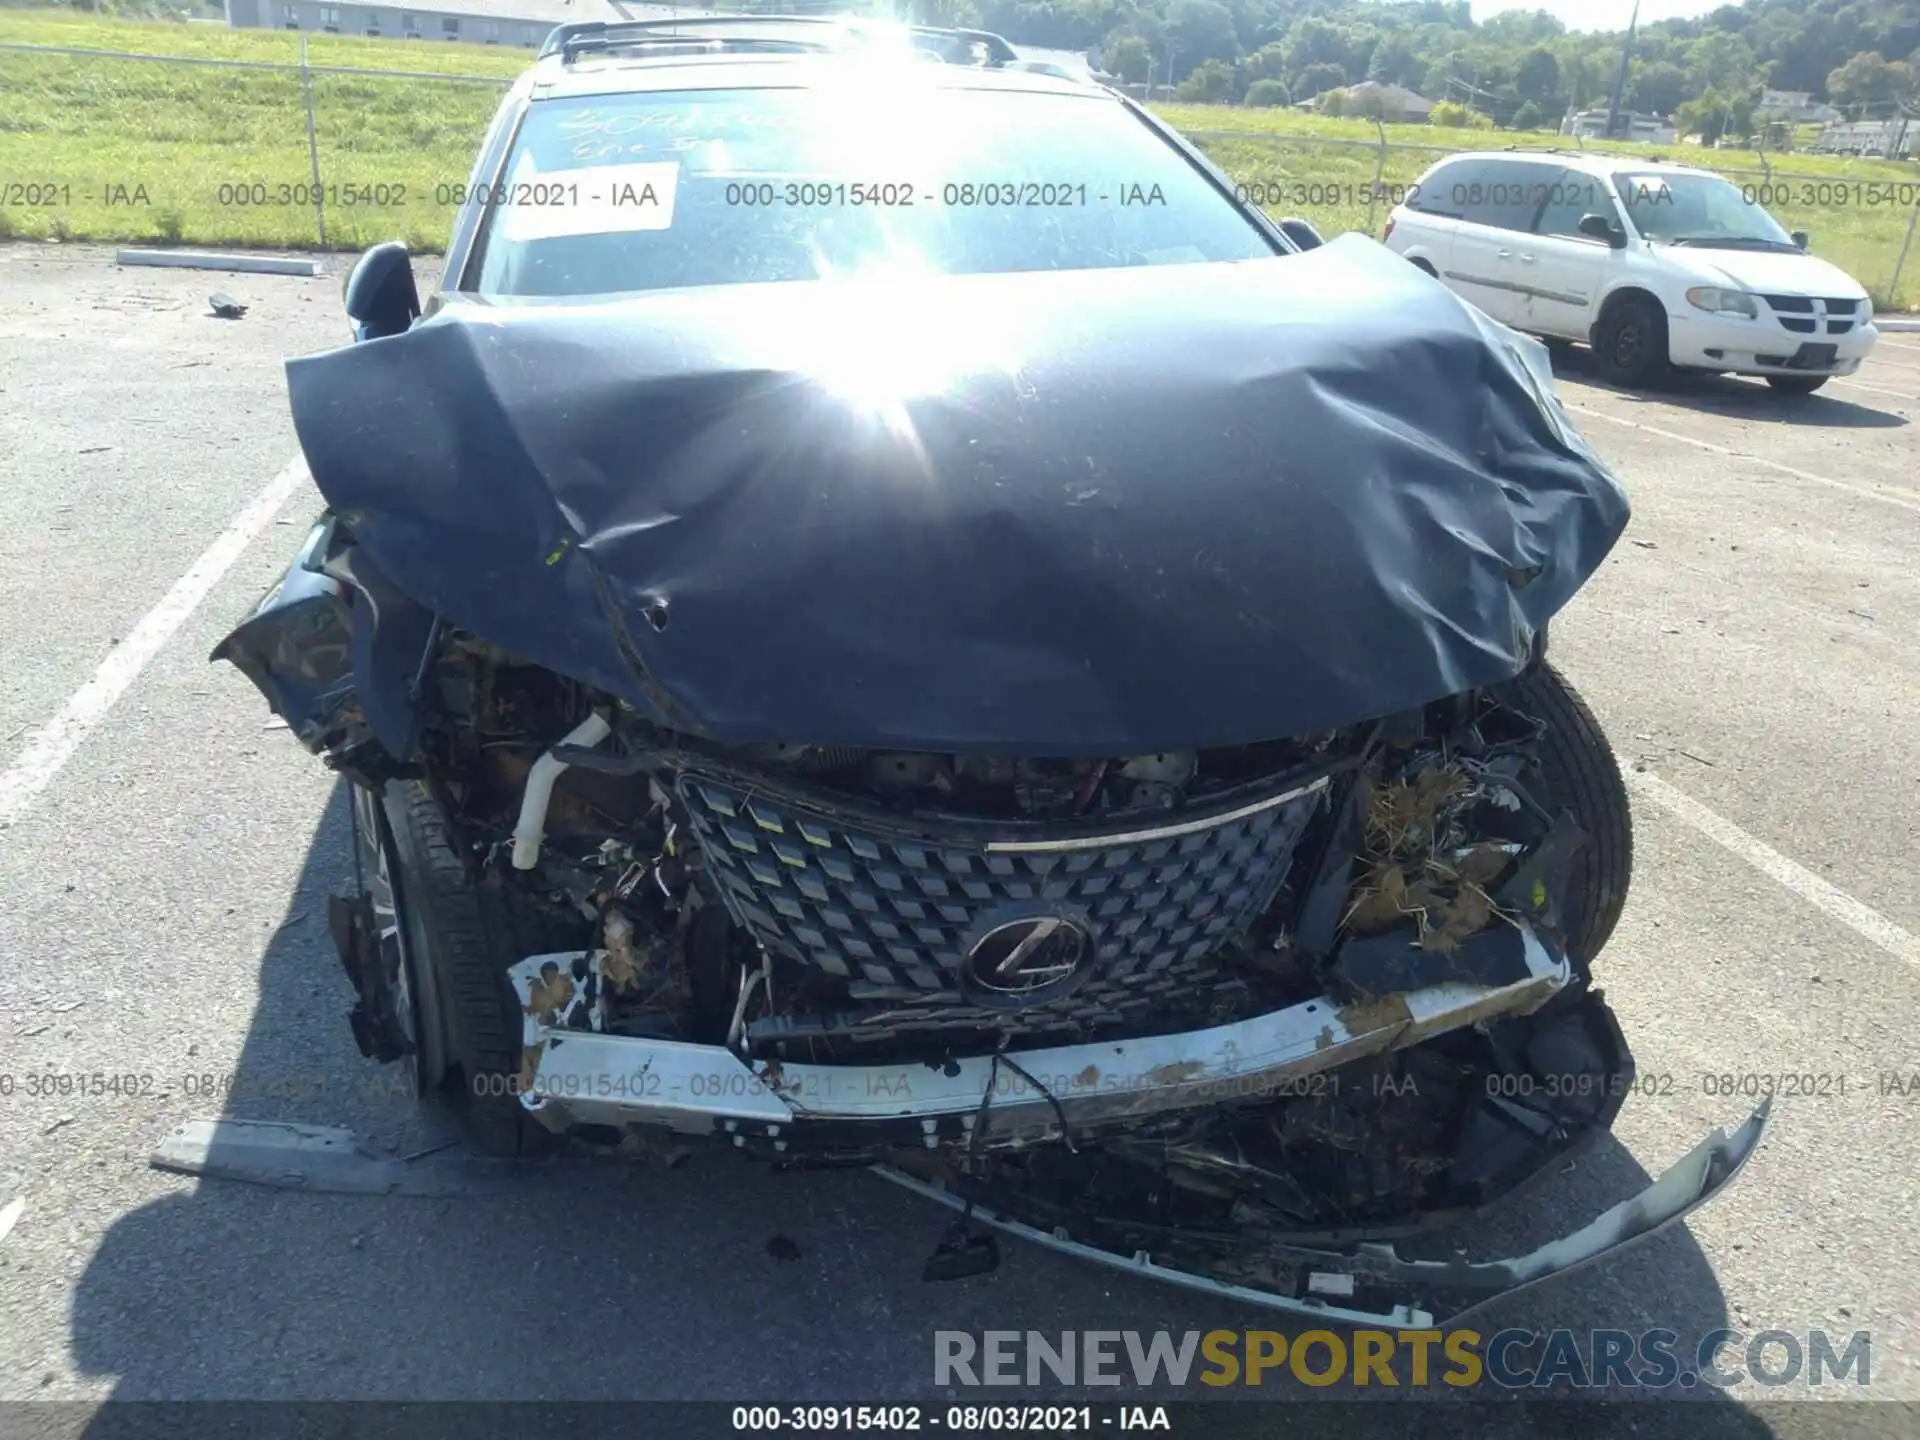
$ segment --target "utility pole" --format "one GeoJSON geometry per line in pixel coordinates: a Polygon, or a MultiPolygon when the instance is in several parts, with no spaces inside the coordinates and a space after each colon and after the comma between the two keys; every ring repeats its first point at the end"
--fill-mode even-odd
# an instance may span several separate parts
{"type": "Polygon", "coordinates": [[[1640,5],[1639,0],[1635,0],[1634,8],[1622,50],[1619,66],[1611,96],[1607,132],[1609,139],[1618,138],[1621,132],[1621,113],[1628,76],[1640,5]]]}

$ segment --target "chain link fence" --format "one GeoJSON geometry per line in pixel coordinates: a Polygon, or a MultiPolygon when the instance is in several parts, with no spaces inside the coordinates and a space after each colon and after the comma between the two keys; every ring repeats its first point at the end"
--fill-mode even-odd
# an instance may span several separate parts
{"type": "Polygon", "coordinates": [[[398,236],[420,251],[443,248],[477,148],[509,81],[500,77],[132,54],[9,44],[0,46],[0,237],[351,248],[398,236]]]}
{"type": "MultiPolygon", "coordinates": [[[[0,44],[0,237],[348,248],[399,237],[419,252],[441,250],[484,129],[510,81],[497,76],[143,55],[34,45],[0,44]]],[[[1789,229],[1810,232],[1814,250],[1861,280],[1884,308],[1920,309],[1920,258],[1913,254],[1920,209],[1920,167],[1896,162],[1829,162],[1825,173],[1778,167],[1769,155],[1707,150],[1697,157],[1739,185],[1789,229]]],[[[1355,229],[1379,236],[1388,212],[1424,170],[1451,152],[1498,143],[1491,135],[1463,131],[1453,145],[1335,137],[1257,129],[1188,127],[1184,131],[1233,177],[1247,197],[1275,216],[1300,215],[1330,236],[1355,229]]],[[[1258,114],[1227,109],[1223,118],[1258,114]]]]}

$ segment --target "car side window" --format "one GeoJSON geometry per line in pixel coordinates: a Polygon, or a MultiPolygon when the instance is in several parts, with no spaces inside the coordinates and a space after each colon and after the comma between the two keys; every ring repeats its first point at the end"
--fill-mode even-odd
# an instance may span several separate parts
{"type": "MultiPolygon", "coordinates": [[[[1586,215],[1599,214],[1611,220],[1617,219],[1614,203],[1603,184],[1597,177],[1572,170],[1562,170],[1548,188],[1546,205],[1534,227],[1539,235],[1583,239],[1579,229],[1580,222],[1586,215]]],[[[1605,243],[1595,239],[1591,243],[1605,243]]]]}
{"type": "Polygon", "coordinates": [[[1504,230],[1525,232],[1531,230],[1534,217],[1560,176],[1557,167],[1528,163],[1495,160],[1483,163],[1473,183],[1467,186],[1462,218],[1469,222],[1504,230]]]}
{"type": "Polygon", "coordinates": [[[1444,163],[1418,185],[1416,194],[1409,196],[1407,203],[1412,210],[1442,218],[1461,218],[1474,183],[1479,180],[1485,167],[1480,161],[1461,160],[1444,163]]]}

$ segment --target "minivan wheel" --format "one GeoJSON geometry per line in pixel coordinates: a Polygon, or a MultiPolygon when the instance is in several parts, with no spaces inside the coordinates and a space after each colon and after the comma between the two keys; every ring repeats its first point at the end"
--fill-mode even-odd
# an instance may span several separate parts
{"type": "Polygon", "coordinates": [[[1592,348],[1601,378],[1621,386],[1638,387],[1652,384],[1667,371],[1670,355],[1666,315],[1656,303],[1645,296],[1629,296],[1610,304],[1593,332],[1592,348]]]}
{"type": "Polygon", "coordinates": [[[1814,393],[1827,384],[1830,377],[1822,376],[1792,376],[1770,375],[1765,377],[1769,386],[1779,393],[1790,395],[1806,395],[1814,393]]]}

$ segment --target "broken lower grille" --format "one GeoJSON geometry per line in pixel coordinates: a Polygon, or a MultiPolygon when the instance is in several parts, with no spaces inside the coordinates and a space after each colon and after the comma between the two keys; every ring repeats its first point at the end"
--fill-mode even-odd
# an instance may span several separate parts
{"type": "Polygon", "coordinates": [[[735,920],[768,950],[843,980],[854,999],[958,1001],[967,956],[992,930],[1029,916],[1068,916],[1090,936],[1089,991],[1165,992],[1191,965],[1208,957],[1270,905],[1324,790],[1324,781],[1240,803],[1217,817],[1136,822],[1127,830],[1064,841],[987,839],[968,834],[937,839],[895,833],[701,776],[689,776],[678,787],[719,889],[735,920]]]}

